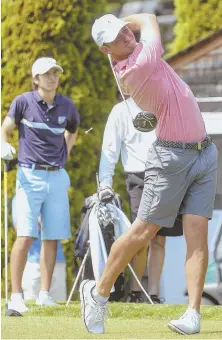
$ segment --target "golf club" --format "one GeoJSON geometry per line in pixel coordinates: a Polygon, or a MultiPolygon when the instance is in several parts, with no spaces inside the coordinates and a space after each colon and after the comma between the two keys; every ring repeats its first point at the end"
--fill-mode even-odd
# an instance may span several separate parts
{"type": "Polygon", "coordinates": [[[126,100],[120,85],[119,79],[114,69],[112,61],[112,58],[110,54],[108,54],[108,57],[113,74],[116,81],[117,86],[120,93],[124,102],[125,102],[128,112],[132,119],[132,122],[134,126],[138,131],[143,132],[149,132],[153,131],[156,127],[157,123],[157,119],[154,114],[150,113],[152,112],[144,111],[138,107],[139,106],[133,101],[130,102],[130,105],[128,101],[126,100]],[[142,110],[134,117],[130,108],[131,105],[132,109],[132,105],[136,107],[137,109],[138,110],[142,110]]]}
{"type": "Polygon", "coordinates": [[[8,309],[8,177],[9,163],[8,161],[4,161],[4,217],[5,237],[5,299],[6,307],[5,316],[22,316],[22,314],[21,313],[17,311],[12,309],[8,309]]]}

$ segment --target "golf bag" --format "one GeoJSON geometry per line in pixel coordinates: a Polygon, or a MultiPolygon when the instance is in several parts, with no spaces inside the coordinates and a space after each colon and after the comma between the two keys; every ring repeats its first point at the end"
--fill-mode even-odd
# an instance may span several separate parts
{"type": "MultiPolygon", "coordinates": [[[[84,258],[84,257],[89,246],[89,217],[94,204],[98,203],[97,193],[85,199],[81,211],[81,218],[80,225],[76,232],[75,236],[74,249],[74,260],[76,275],[84,258]]],[[[109,255],[111,247],[114,242],[114,227],[112,223],[105,226],[101,223],[100,225],[104,241],[107,253],[109,255]]],[[[121,272],[114,285],[116,291],[110,294],[109,301],[118,301],[124,297],[124,276],[121,272]]],[[[94,279],[94,276],[90,251],[86,260],[82,276],[82,279],[94,279]]],[[[122,202],[119,195],[115,194],[114,198],[111,203],[118,207],[120,209],[122,209],[122,202]]]]}

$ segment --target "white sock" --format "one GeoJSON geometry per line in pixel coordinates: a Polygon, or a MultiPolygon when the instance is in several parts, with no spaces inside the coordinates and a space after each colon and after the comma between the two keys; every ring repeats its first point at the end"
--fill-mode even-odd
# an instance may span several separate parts
{"type": "Polygon", "coordinates": [[[11,300],[17,300],[22,298],[22,293],[12,293],[11,296],[11,300]]]}
{"type": "Polygon", "coordinates": [[[92,295],[94,299],[96,302],[104,304],[107,303],[107,302],[109,298],[110,297],[104,297],[99,295],[95,286],[92,291],[92,295]]]}
{"type": "Polygon", "coordinates": [[[201,313],[199,312],[195,309],[191,307],[188,307],[187,310],[189,312],[195,313],[195,312],[199,314],[201,313]]]}
{"type": "Polygon", "coordinates": [[[40,298],[45,296],[46,295],[50,294],[49,293],[48,291],[44,290],[40,290],[39,295],[40,298]]]}

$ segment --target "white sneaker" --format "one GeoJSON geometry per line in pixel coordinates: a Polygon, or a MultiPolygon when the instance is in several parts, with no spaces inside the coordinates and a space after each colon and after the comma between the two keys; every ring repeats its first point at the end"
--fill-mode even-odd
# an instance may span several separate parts
{"type": "Polygon", "coordinates": [[[82,313],[83,320],[86,328],[88,332],[93,333],[104,333],[104,319],[106,312],[106,303],[104,304],[97,302],[93,299],[92,293],[92,289],[96,286],[96,282],[93,280],[83,280],[80,286],[80,297],[82,313]]]}
{"type": "Polygon", "coordinates": [[[200,332],[200,315],[195,309],[189,308],[188,308],[186,312],[177,320],[171,320],[168,326],[170,329],[180,334],[195,334],[200,332]]]}
{"type": "Polygon", "coordinates": [[[19,312],[20,313],[24,313],[28,311],[29,309],[25,304],[23,299],[22,294],[18,293],[11,295],[11,299],[8,302],[8,309],[11,309],[19,312]]]}
{"type": "Polygon", "coordinates": [[[38,298],[36,300],[36,305],[43,306],[60,306],[50,297],[52,296],[49,296],[47,292],[40,292],[38,298]]]}

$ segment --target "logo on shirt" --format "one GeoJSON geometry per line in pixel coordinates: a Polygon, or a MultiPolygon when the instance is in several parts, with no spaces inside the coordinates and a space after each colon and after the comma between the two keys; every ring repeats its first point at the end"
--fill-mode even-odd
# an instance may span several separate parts
{"type": "Polygon", "coordinates": [[[60,124],[64,123],[64,122],[66,119],[66,117],[64,116],[59,116],[58,119],[58,123],[60,124]]]}

